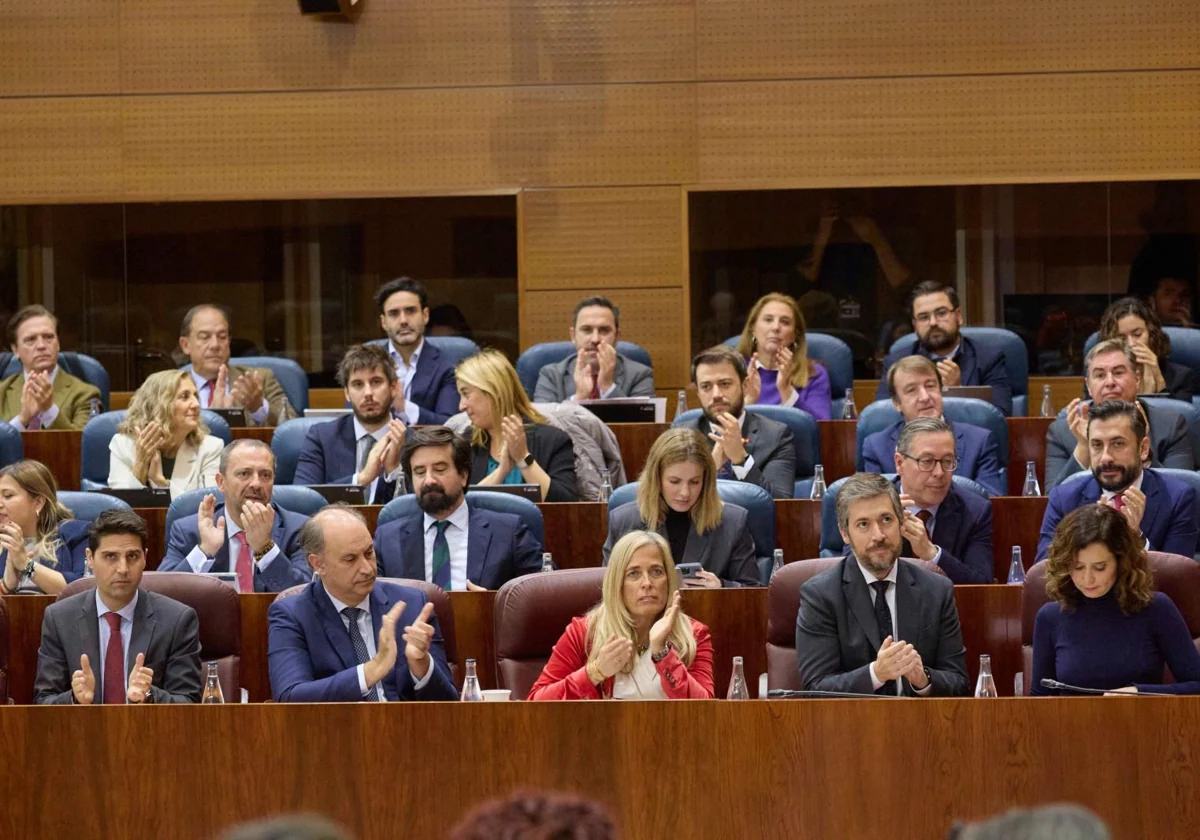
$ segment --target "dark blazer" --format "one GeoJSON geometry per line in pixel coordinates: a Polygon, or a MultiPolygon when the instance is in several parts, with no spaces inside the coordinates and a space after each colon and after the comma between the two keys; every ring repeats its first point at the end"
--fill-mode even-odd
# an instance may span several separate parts
{"type": "MultiPolygon", "coordinates": [[[[1007,495],[1007,488],[1001,480],[997,441],[989,430],[961,422],[952,424],[956,443],[956,456],[959,462],[955,474],[974,480],[996,495],[1007,495]]],[[[864,471],[876,473],[895,473],[894,457],[899,435],[905,423],[900,421],[888,428],[872,434],[865,438],[863,444],[864,471]]]]}
{"type": "MultiPolygon", "coordinates": [[[[353,414],[348,414],[334,420],[313,425],[308,431],[299,455],[293,481],[294,485],[335,484],[352,484],[357,474],[357,441],[355,434],[353,414]]],[[[373,503],[381,504],[392,499],[396,483],[383,481],[382,476],[376,486],[373,503]]]]}
{"type": "MultiPolygon", "coordinates": [[[[254,569],[254,592],[280,592],[292,586],[307,583],[313,578],[306,554],[299,541],[299,531],[308,517],[285,510],[272,502],[275,514],[271,538],[282,553],[270,563],[265,571],[254,569]]],[[[171,527],[166,554],[158,571],[192,572],[192,567],[185,558],[199,542],[198,514],[178,519],[171,527]]],[[[235,564],[231,563],[229,543],[227,538],[216,556],[211,572],[230,572],[236,570],[235,564]]],[[[220,504],[215,508],[213,522],[225,515],[225,504],[220,504]]]]}
{"type": "Polygon", "coordinates": [[[1200,392],[1200,377],[1195,370],[1187,366],[1166,360],[1160,362],[1160,370],[1165,381],[1164,395],[1186,402],[1191,402],[1193,397],[1200,392]]]}
{"type": "MultiPolygon", "coordinates": [[[[965,386],[992,386],[991,402],[1006,416],[1012,416],[1012,388],[1003,358],[998,349],[982,344],[976,344],[965,336],[961,336],[961,345],[955,360],[961,371],[961,384],[965,386]]],[[[886,356],[882,368],[884,373],[877,390],[876,399],[889,399],[890,395],[888,391],[886,375],[892,364],[904,357],[911,355],[919,355],[932,359],[934,355],[922,348],[916,336],[904,343],[900,349],[886,356]]]]}
{"type": "MultiPolygon", "coordinates": [[[[749,529],[749,515],[747,509],[724,502],[722,519],[716,528],[702,535],[694,529],[689,533],[682,558],[675,558],[675,562],[700,563],[702,568],[720,578],[725,587],[760,586],[760,582],[754,544],[749,529]]],[[[608,536],[603,547],[603,564],[607,566],[610,553],[617,540],[632,530],[648,530],[647,524],[641,517],[635,501],[617,507],[610,512],[608,536]]],[[[657,530],[666,539],[665,524],[657,530]]]]}
{"type": "MultiPolygon", "coordinates": [[[[1161,467],[1191,470],[1196,468],[1195,459],[1186,418],[1180,413],[1164,407],[1140,402],[1149,421],[1151,467],[1161,467]]],[[[1073,456],[1076,441],[1064,416],[1054,420],[1047,431],[1047,446],[1045,470],[1045,483],[1047,492],[1075,473],[1086,471],[1073,456]]]]}
{"type": "MultiPolygon", "coordinates": [[[[56,549],[57,564],[52,568],[64,576],[65,580],[69,583],[85,575],[86,567],[86,555],[90,526],[90,522],[78,520],[65,520],[58,525],[59,544],[56,549]]],[[[0,551],[0,576],[4,573],[7,562],[7,551],[0,551]]]]}
{"type": "MultiPolygon", "coordinates": [[[[527,422],[525,426],[527,446],[536,461],[550,477],[550,484],[543,502],[570,502],[579,501],[575,473],[575,460],[573,444],[568,434],[548,424],[527,422]]],[[[472,463],[469,483],[477,484],[490,473],[487,467],[489,452],[488,446],[472,446],[472,463]]],[[[462,433],[470,440],[474,431],[469,428],[462,433]]]]}
{"type": "MultiPolygon", "coordinates": [[[[763,488],[775,498],[793,498],[796,476],[796,459],[793,433],[785,424],[746,411],[742,429],[744,437],[750,439],[745,448],[748,454],[753,457],[753,465],[743,480],[763,488]]],[[[694,421],[680,426],[698,430],[707,437],[711,430],[711,422],[702,414],[694,421]]]]}
{"type": "MultiPolygon", "coordinates": [[[[540,570],[542,548],[518,515],[490,511],[470,506],[468,497],[469,522],[467,552],[467,577],[472,583],[490,590],[497,589],[510,579],[540,570]]],[[[422,511],[414,515],[388,522],[378,528],[375,537],[375,548],[379,576],[385,577],[426,580],[425,547],[422,511]]]]}
{"type": "MultiPolygon", "coordinates": [[[[874,613],[872,597],[854,555],[849,555],[839,564],[813,577],[801,587],[801,603],[797,618],[796,647],[799,670],[804,689],[874,694],[869,669],[882,643],[874,613]]],[[[968,690],[965,650],[951,580],[899,559],[895,597],[897,638],[914,646],[929,670],[933,696],[967,696],[968,690]]],[[[915,697],[915,692],[907,680],[903,680],[903,694],[915,697]]]]}
{"type": "MultiPolygon", "coordinates": [[[[562,361],[545,365],[540,369],[534,395],[534,402],[562,402],[574,396],[576,387],[573,376],[578,354],[574,353],[562,361]]],[[[614,371],[614,390],[608,398],[655,397],[655,392],[651,368],[618,353],[614,371]]]]}
{"type": "MultiPolygon", "coordinates": [[[[1190,557],[1196,553],[1199,531],[1196,515],[1196,492],[1192,487],[1172,477],[1160,474],[1153,469],[1143,469],[1142,490],[1146,498],[1140,529],[1149,542],[1148,550],[1168,552],[1190,557]]],[[[1058,523],[1069,512],[1085,504],[1097,502],[1101,496],[1101,488],[1093,475],[1058,487],[1050,493],[1042,524],[1036,560],[1044,559],[1058,523]]]]}
{"type": "MultiPolygon", "coordinates": [[[[127,657],[127,667],[132,669],[138,653],[145,654],[145,666],[154,671],[149,703],[198,703],[202,684],[198,617],[193,609],[168,597],[144,590],[139,591],[127,657]]],[[[95,589],[89,589],[50,605],[44,612],[34,695],[36,704],[72,704],[71,676],[80,666],[81,656],[86,653],[95,673],[99,692],[101,654],[95,589]]]]}
{"type": "Polygon", "coordinates": [[[442,424],[459,410],[459,396],[457,391],[454,362],[428,341],[424,341],[412,380],[409,400],[419,407],[418,425],[442,424]]]}
{"type": "MultiPolygon", "coordinates": [[[[358,661],[345,625],[318,578],[296,595],[273,602],[268,613],[268,660],[273,699],[277,702],[354,702],[362,700],[357,674],[358,661]]],[[[377,642],[382,618],[396,602],[403,601],[406,606],[396,624],[398,652],[395,668],[380,682],[387,700],[457,700],[458,695],[451,678],[436,615],[428,620],[436,632],[430,650],[434,672],[424,687],[417,691],[404,654],[403,629],[417,619],[427,600],[422,590],[377,581],[370,595],[370,610],[377,642]]]]}

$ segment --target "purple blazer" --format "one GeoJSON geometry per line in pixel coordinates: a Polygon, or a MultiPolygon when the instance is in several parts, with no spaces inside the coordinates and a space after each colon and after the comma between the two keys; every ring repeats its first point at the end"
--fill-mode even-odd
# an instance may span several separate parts
{"type": "MultiPolygon", "coordinates": [[[[813,372],[806,387],[798,389],[798,397],[794,407],[807,412],[817,420],[830,420],[832,415],[831,390],[829,376],[823,365],[818,362],[812,365],[813,372]]],[[[759,372],[762,384],[758,404],[767,405],[780,405],[781,401],[777,383],[778,371],[760,368],[759,372]]]]}

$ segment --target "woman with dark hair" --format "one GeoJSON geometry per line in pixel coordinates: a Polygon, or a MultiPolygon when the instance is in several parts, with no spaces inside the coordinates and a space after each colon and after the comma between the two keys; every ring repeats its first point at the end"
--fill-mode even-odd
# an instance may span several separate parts
{"type": "Polygon", "coordinates": [[[1200,656],[1180,612],[1167,595],[1155,591],[1143,541],[1129,526],[1125,515],[1106,505],[1094,504],[1078,508],[1063,518],[1056,529],[1046,558],[1046,595],[1052,600],[1038,611],[1034,629],[1031,691],[1035,696],[1057,693],[1040,685],[1046,677],[1073,685],[1121,693],[1150,692],[1180,694],[1200,694],[1200,656]],[[1176,682],[1163,685],[1163,666],[1169,667],[1176,682]]]}
{"type": "Polygon", "coordinates": [[[1190,403],[1193,395],[1200,392],[1200,384],[1195,370],[1169,360],[1171,344],[1157,316],[1148,304],[1138,298],[1126,297],[1111,304],[1102,317],[1099,330],[1099,340],[1124,338],[1128,343],[1138,361],[1138,370],[1141,380],[1141,392],[1147,394],[1161,394],[1190,403]]]}
{"type": "Polygon", "coordinates": [[[57,501],[57,487],[51,471],[43,463],[33,460],[21,460],[0,470],[0,594],[58,594],[68,583],[84,575],[89,523],[72,519],[72,512],[57,501]]]}

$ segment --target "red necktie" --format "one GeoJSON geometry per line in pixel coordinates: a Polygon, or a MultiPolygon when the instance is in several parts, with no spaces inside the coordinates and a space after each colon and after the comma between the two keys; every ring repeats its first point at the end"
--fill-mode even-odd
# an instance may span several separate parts
{"type": "Polygon", "coordinates": [[[121,617],[118,613],[110,611],[104,615],[109,624],[110,634],[105,653],[103,685],[103,703],[108,704],[125,704],[127,700],[124,667],[124,652],[120,629],[121,617]]]}
{"type": "Polygon", "coordinates": [[[932,513],[927,510],[920,510],[915,514],[919,520],[920,519],[926,530],[928,533],[929,523],[932,517],[932,513]]]}
{"type": "Polygon", "coordinates": [[[240,592],[254,593],[253,561],[249,544],[244,531],[238,533],[240,546],[236,566],[236,571],[238,578],[240,592]]]}
{"type": "Polygon", "coordinates": [[[207,400],[202,403],[202,408],[206,408],[211,407],[213,396],[215,392],[216,379],[206,381],[207,396],[207,400]]]}
{"type": "Polygon", "coordinates": [[[1113,506],[1118,512],[1122,510],[1125,505],[1123,498],[1123,493],[1117,493],[1113,495],[1112,500],[1113,506]]]}

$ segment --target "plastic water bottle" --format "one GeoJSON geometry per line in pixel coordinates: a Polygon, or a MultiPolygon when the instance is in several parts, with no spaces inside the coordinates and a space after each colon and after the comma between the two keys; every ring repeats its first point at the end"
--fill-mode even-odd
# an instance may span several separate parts
{"type": "Polygon", "coordinates": [[[785,564],[784,553],[782,549],[776,548],[773,553],[772,576],[783,568],[785,564]]]}
{"type": "Polygon", "coordinates": [[[990,657],[988,654],[980,654],[980,662],[979,673],[975,690],[975,698],[997,698],[999,695],[993,677],[991,670],[990,657]]]}
{"type": "Polygon", "coordinates": [[[845,391],[843,407],[841,417],[844,420],[853,420],[857,418],[857,411],[854,402],[852,388],[847,388],[845,391]]]}
{"type": "Polygon", "coordinates": [[[681,389],[677,393],[677,404],[674,419],[678,420],[681,415],[687,412],[688,408],[687,403],[686,391],[681,389]]]}
{"type": "Polygon", "coordinates": [[[1023,566],[1021,549],[1020,546],[1012,546],[1012,558],[1007,583],[1011,585],[1023,585],[1025,581],[1025,571],[1023,566]]]}
{"type": "Polygon", "coordinates": [[[223,694],[218,675],[218,667],[216,662],[208,662],[207,668],[206,682],[202,693],[201,704],[224,704],[223,694]]]}
{"type": "Polygon", "coordinates": [[[814,469],[815,472],[809,498],[812,500],[818,500],[822,499],[826,489],[825,479],[823,469],[823,465],[817,464],[814,469]]]}
{"type": "Polygon", "coordinates": [[[1037,476],[1035,461],[1028,461],[1026,464],[1026,473],[1023,486],[1022,495],[1028,497],[1036,497],[1041,496],[1040,487],[1037,476]]]}
{"type": "Polygon", "coordinates": [[[460,700],[466,702],[481,702],[484,700],[476,672],[476,659],[467,659],[465,664],[466,674],[460,697],[460,700]]]}
{"type": "Polygon", "coordinates": [[[542,563],[541,572],[547,572],[554,571],[555,569],[552,558],[552,554],[549,552],[544,552],[542,555],[542,563]]]}
{"type": "Polygon", "coordinates": [[[598,501],[603,502],[607,502],[610,500],[613,490],[611,483],[609,469],[601,469],[602,484],[599,493],[598,501]]]}
{"type": "Polygon", "coordinates": [[[1048,384],[1043,386],[1043,391],[1040,412],[1041,417],[1054,417],[1055,415],[1051,394],[1051,388],[1048,384]]]}
{"type": "Polygon", "coordinates": [[[749,690],[745,680],[743,659],[740,655],[733,657],[733,666],[731,678],[727,694],[727,699],[732,700],[750,700],[749,690]]]}

